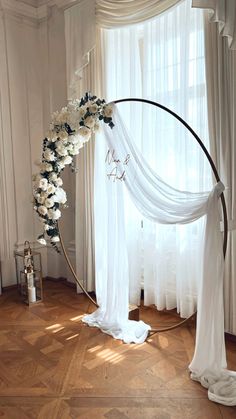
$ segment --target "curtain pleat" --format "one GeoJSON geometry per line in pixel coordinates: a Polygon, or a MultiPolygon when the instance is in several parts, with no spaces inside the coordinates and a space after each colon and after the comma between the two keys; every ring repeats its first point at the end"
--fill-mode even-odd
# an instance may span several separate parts
{"type": "Polygon", "coordinates": [[[121,27],[127,25],[132,25],[152,18],[162,13],[167,10],[181,1],[182,0],[112,0],[96,0],[96,20],[98,27],[109,28],[121,27]]]}
{"type": "Polygon", "coordinates": [[[209,9],[209,16],[210,22],[218,22],[218,27],[219,33],[223,36],[228,38],[228,43],[229,47],[235,50],[236,48],[236,0],[192,0],[192,7],[204,9],[209,9]]]}
{"type": "Polygon", "coordinates": [[[236,269],[235,260],[236,238],[236,152],[235,144],[236,132],[235,116],[236,110],[236,52],[228,48],[227,41],[219,35],[216,25],[210,23],[206,15],[205,22],[206,73],[207,85],[208,119],[209,123],[210,146],[211,152],[222,180],[226,187],[226,191],[225,195],[229,222],[229,234],[226,258],[224,288],[225,304],[225,327],[228,332],[236,334],[236,269]]]}

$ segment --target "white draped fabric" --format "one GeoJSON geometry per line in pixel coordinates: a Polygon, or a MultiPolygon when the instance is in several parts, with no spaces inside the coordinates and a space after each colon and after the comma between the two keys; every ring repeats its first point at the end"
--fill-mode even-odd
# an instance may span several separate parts
{"type": "Polygon", "coordinates": [[[165,11],[176,4],[182,0],[123,0],[119,1],[115,0],[96,0],[96,21],[99,26],[105,28],[112,28],[119,27],[127,25],[131,25],[152,18],[165,11]]]}
{"type": "Polygon", "coordinates": [[[100,185],[99,191],[95,192],[95,244],[96,266],[96,291],[99,307],[95,312],[84,317],[84,321],[91,326],[99,327],[105,332],[118,339],[122,339],[126,342],[133,342],[140,343],[146,338],[149,328],[145,323],[128,320],[129,263],[126,242],[123,195],[123,188],[126,187],[135,205],[145,217],[159,223],[170,224],[174,223],[185,224],[206,215],[206,226],[204,238],[204,246],[203,261],[199,261],[199,281],[197,307],[197,327],[195,353],[190,365],[191,377],[209,389],[209,398],[220,403],[231,405],[236,404],[236,382],[234,373],[226,370],[226,361],[224,337],[223,280],[224,261],[223,257],[218,200],[224,188],[223,184],[219,182],[210,192],[195,193],[177,190],[164,182],[150,167],[129,137],[123,123],[114,105],[114,119],[115,127],[112,131],[106,126],[104,130],[109,152],[102,137],[96,140],[96,157],[95,176],[100,185]],[[107,161],[102,172],[100,163],[101,159],[107,161]]]}
{"type": "Polygon", "coordinates": [[[223,36],[228,38],[228,43],[229,47],[235,50],[236,48],[236,0],[192,0],[192,7],[206,9],[210,10],[209,11],[210,22],[217,22],[218,24],[219,33],[223,36]]]}

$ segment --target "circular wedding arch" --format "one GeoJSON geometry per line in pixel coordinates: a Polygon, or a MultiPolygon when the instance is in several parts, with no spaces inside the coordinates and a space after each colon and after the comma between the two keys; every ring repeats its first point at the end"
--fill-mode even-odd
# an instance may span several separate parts
{"type": "MultiPolygon", "coordinates": [[[[109,104],[116,104],[126,102],[139,102],[148,104],[156,107],[163,110],[171,115],[181,123],[190,132],[201,148],[207,159],[210,165],[215,177],[216,181],[220,183],[220,177],[217,170],[214,162],[212,158],[207,149],[199,137],[186,121],[173,111],[167,107],[159,103],[147,99],[139,98],[122,98],[124,99],[119,99],[112,102],[109,104]]],[[[58,222],[58,228],[60,239],[61,247],[67,263],[73,276],[83,292],[94,305],[98,308],[98,304],[96,302],[86,290],[81,282],[78,278],[76,273],[67,254],[60,228],[58,222]]],[[[227,248],[228,226],[227,212],[226,208],[226,204],[223,192],[220,197],[223,216],[224,233],[223,244],[223,254],[225,258],[227,248]]],[[[195,316],[196,312],[187,318],[173,325],[167,326],[160,328],[151,328],[150,333],[164,332],[170,330],[174,329],[181,326],[187,322],[195,316]]]]}

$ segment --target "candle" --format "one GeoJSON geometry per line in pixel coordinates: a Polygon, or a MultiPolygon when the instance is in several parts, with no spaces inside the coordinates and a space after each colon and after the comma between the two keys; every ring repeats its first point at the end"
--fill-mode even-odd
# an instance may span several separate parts
{"type": "Polygon", "coordinates": [[[35,287],[28,287],[28,297],[29,303],[32,303],[36,301],[36,291],[35,287]]]}

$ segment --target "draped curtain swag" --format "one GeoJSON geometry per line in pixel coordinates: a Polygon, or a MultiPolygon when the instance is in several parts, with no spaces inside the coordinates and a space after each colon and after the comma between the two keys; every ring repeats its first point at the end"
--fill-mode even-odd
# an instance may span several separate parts
{"type": "Polygon", "coordinates": [[[218,28],[221,35],[228,38],[228,44],[231,49],[236,49],[236,0],[192,0],[192,7],[200,8],[209,10],[209,16],[211,22],[218,22],[218,28]]]}
{"type": "Polygon", "coordinates": [[[170,8],[179,2],[181,0],[113,0],[96,0],[96,21],[98,26],[105,28],[112,28],[135,24],[154,17],[170,8]]]}

